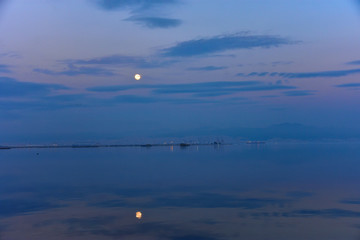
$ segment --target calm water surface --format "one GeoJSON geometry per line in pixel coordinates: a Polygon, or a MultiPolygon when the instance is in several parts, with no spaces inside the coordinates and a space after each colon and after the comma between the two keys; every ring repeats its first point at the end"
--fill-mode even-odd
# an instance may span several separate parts
{"type": "Polygon", "coordinates": [[[166,147],[140,148],[36,149],[22,149],[0,150],[0,240],[32,239],[162,239],[167,240],[268,239],[284,240],[293,239],[360,239],[360,144],[338,144],[282,144],[214,146],[166,147]],[[137,211],[143,212],[141,220],[135,217],[137,211]]]}

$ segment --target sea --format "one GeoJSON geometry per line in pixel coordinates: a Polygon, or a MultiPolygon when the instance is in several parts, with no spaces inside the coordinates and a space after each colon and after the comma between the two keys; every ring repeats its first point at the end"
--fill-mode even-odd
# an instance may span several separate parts
{"type": "Polygon", "coordinates": [[[172,146],[73,148],[32,148],[0,150],[0,240],[62,240],[66,239],[87,240],[127,239],[132,240],[284,240],[360,240],[360,143],[353,142],[319,143],[288,143],[249,144],[172,146]]]}

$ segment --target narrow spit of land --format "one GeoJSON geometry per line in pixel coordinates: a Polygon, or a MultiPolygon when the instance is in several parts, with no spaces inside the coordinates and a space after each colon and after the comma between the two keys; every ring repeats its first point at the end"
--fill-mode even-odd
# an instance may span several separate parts
{"type": "Polygon", "coordinates": [[[212,143],[184,143],[162,144],[90,144],[68,145],[59,145],[55,144],[51,145],[30,145],[8,146],[0,146],[0,150],[3,149],[9,149],[30,148],[106,148],[125,147],[159,147],[164,146],[162,147],[171,146],[187,147],[192,146],[206,146],[213,145],[217,146],[222,145],[232,145],[230,144],[226,144],[218,142],[214,142],[212,143]]]}

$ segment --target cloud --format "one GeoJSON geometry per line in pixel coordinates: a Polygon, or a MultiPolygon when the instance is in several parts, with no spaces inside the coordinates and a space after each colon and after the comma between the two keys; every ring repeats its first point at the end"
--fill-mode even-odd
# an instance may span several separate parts
{"type": "MultiPolygon", "coordinates": [[[[348,62],[345,64],[352,65],[360,65],[360,60],[356,60],[354,61],[348,62]]],[[[359,0],[359,2],[360,2],[360,1],[359,0]]]]}
{"type": "MultiPolygon", "coordinates": [[[[156,103],[175,104],[208,104],[236,102],[247,100],[246,98],[228,99],[207,99],[209,98],[233,94],[239,87],[229,91],[233,86],[237,86],[250,87],[254,84],[260,84],[254,81],[250,82],[211,82],[188,84],[183,84],[165,85],[161,84],[147,85],[140,85],[108,86],[91,88],[87,91],[98,92],[118,92],[136,89],[150,89],[149,95],[123,94],[110,98],[101,98],[95,95],[77,94],[69,94],[53,95],[54,90],[67,89],[66,87],[59,85],[27,83],[21,83],[11,79],[6,81],[0,78],[0,94],[2,94],[3,99],[0,99],[0,109],[9,111],[19,109],[54,110],[68,108],[103,106],[114,106],[118,104],[152,104],[156,103]],[[191,95],[185,97],[175,95],[179,93],[187,93],[191,95]],[[17,100],[11,99],[11,97],[17,97],[17,100]],[[3,97],[10,97],[9,100],[3,97]]],[[[259,90],[270,90],[273,86],[266,86],[266,89],[262,86],[254,86],[259,90]]],[[[254,89],[250,89],[252,92],[254,89]]]]}
{"type": "Polygon", "coordinates": [[[111,76],[115,74],[111,71],[103,68],[93,67],[82,67],[76,66],[72,64],[68,64],[68,66],[66,70],[60,71],[54,71],[47,69],[43,69],[37,68],[32,71],[36,72],[54,76],[58,75],[75,76],[82,75],[101,76],[111,76]]]}
{"type": "Polygon", "coordinates": [[[308,78],[327,77],[342,77],[350,75],[358,74],[360,73],[360,69],[352,69],[348,70],[342,70],[330,71],[310,72],[290,73],[286,73],[284,72],[280,73],[276,73],[276,75],[287,78],[308,78]]]}
{"type": "MultiPolygon", "coordinates": [[[[262,208],[268,206],[275,206],[282,207],[286,204],[290,203],[294,200],[286,198],[241,198],[234,196],[225,194],[205,193],[196,193],[185,196],[162,196],[154,197],[148,202],[143,204],[143,207],[149,208],[164,207],[175,207],[198,208],[231,208],[254,209],[262,208]]],[[[93,204],[94,206],[106,208],[121,207],[134,207],[133,203],[129,201],[117,200],[112,200],[108,201],[104,201],[93,204]]]]}
{"type": "Polygon", "coordinates": [[[109,104],[119,104],[123,103],[128,104],[143,104],[160,103],[181,104],[197,104],[214,103],[214,101],[204,100],[205,99],[187,98],[173,98],[165,97],[149,96],[127,95],[119,95],[115,97],[106,102],[109,104]]]}
{"type": "MultiPolygon", "coordinates": [[[[84,236],[84,234],[94,239],[101,238],[126,239],[133,239],[135,235],[137,239],[148,239],[181,240],[217,240],[216,234],[201,230],[195,230],[186,228],[182,228],[177,225],[173,225],[156,222],[144,222],[140,224],[127,224],[122,226],[111,224],[117,221],[118,216],[97,217],[93,217],[88,219],[84,218],[72,218],[64,220],[61,222],[67,228],[67,232],[73,236],[84,236]],[[114,225],[109,229],[108,224],[114,225]]],[[[53,221],[52,224],[58,223],[53,221]]]]}
{"type": "Polygon", "coordinates": [[[182,84],[168,85],[164,85],[153,90],[154,93],[166,94],[187,93],[205,93],[226,92],[232,92],[237,90],[239,86],[244,87],[252,85],[257,85],[258,83],[254,81],[255,82],[248,81],[245,81],[241,82],[206,82],[202,83],[182,84]]]}
{"type": "Polygon", "coordinates": [[[119,10],[130,10],[133,15],[124,21],[130,21],[142,26],[152,29],[161,28],[170,28],[177,27],[181,24],[181,20],[177,19],[170,18],[164,17],[159,17],[160,12],[163,12],[158,10],[164,7],[171,6],[181,2],[178,0],[119,0],[92,0],[100,9],[108,11],[119,10]]]}
{"type": "Polygon", "coordinates": [[[297,90],[293,91],[288,91],[284,92],[284,95],[287,96],[304,96],[315,95],[313,94],[317,91],[311,90],[297,90]]]}
{"type": "Polygon", "coordinates": [[[76,60],[66,60],[63,62],[68,62],[78,64],[90,64],[109,65],[123,65],[127,66],[132,65],[139,65],[146,64],[147,62],[144,58],[140,57],[133,56],[117,55],[113,55],[109,56],[102,57],[96,58],[94,58],[86,60],[80,60],[82,59],[76,60]]]}
{"type": "Polygon", "coordinates": [[[289,214],[289,216],[294,217],[313,217],[315,216],[320,217],[333,218],[346,217],[352,217],[359,218],[360,216],[360,212],[353,211],[349,210],[339,209],[327,209],[317,210],[303,209],[305,210],[300,210],[294,211],[289,214]]]}
{"type": "Polygon", "coordinates": [[[198,97],[215,97],[220,96],[229,95],[232,93],[230,92],[212,92],[206,93],[207,92],[203,93],[199,93],[193,94],[193,96],[198,97]]]}
{"type": "Polygon", "coordinates": [[[289,65],[295,63],[292,61],[273,61],[275,62],[271,62],[271,65],[274,67],[280,65],[289,65]]]}
{"type": "Polygon", "coordinates": [[[145,97],[134,95],[120,95],[113,98],[113,100],[114,102],[119,103],[150,103],[159,102],[159,99],[152,97],[145,97]]]}
{"type": "Polygon", "coordinates": [[[152,1],[146,0],[91,0],[96,3],[97,6],[104,10],[117,10],[124,9],[141,10],[148,9],[156,7],[170,5],[178,3],[178,0],[150,0],[152,1]]]}
{"type": "Polygon", "coordinates": [[[189,68],[186,70],[195,71],[214,71],[218,70],[227,69],[227,67],[223,66],[218,66],[220,67],[214,66],[206,66],[204,67],[197,67],[189,68]]]}
{"type": "Polygon", "coordinates": [[[151,28],[151,29],[156,28],[170,28],[177,27],[181,24],[181,20],[169,18],[157,17],[137,17],[133,16],[131,17],[126,19],[127,21],[131,21],[135,23],[144,27],[151,28]]]}
{"type": "Polygon", "coordinates": [[[83,94],[70,94],[54,95],[60,90],[69,90],[69,88],[58,84],[49,84],[17,81],[16,79],[4,77],[0,77],[0,110],[7,111],[28,109],[53,110],[72,107],[87,106],[94,102],[83,94]]]}
{"type": "Polygon", "coordinates": [[[139,85],[135,84],[129,85],[104,86],[99,86],[86,89],[90,91],[101,92],[113,92],[134,89],[179,89],[180,92],[197,92],[197,91],[201,92],[205,89],[215,89],[229,87],[243,86],[256,85],[260,83],[256,81],[240,81],[236,82],[224,81],[219,81],[215,82],[205,82],[199,83],[177,84],[149,84],[139,85]]]}
{"type": "Polygon", "coordinates": [[[247,75],[248,76],[266,76],[270,73],[266,72],[253,72],[247,75]]]}
{"type": "Polygon", "coordinates": [[[62,223],[67,225],[72,229],[96,229],[100,226],[105,226],[113,223],[117,218],[114,216],[95,216],[97,217],[81,218],[69,218],[61,221],[62,223]]]}
{"type": "Polygon", "coordinates": [[[135,85],[137,84],[130,85],[108,86],[101,86],[89,88],[86,90],[96,92],[115,92],[128,90],[133,89],[151,89],[153,93],[160,94],[172,94],[185,93],[202,94],[202,96],[217,96],[238,92],[265,91],[295,89],[296,87],[292,86],[280,85],[272,85],[266,84],[262,82],[256,81],[240,81],[236,82],[224,81],[220,81],[216,82],[205,82],[201,83],[179,84],[167,84],[145,85],[135,85]]]}
{"type": "Polygon", "coordinates": [[[259,76],[261,77],[266,76],[275,77],[277,76],[285,78],[308,78],[329,77],[341,77],[350,75],[359,74],[360,73],[360,69],[350,69],[348,70],[341,70],[329,71],[309,72],[300,72],[296,73],[286,72],[252,72],[248,74],[240,73],[236,74],[236,76],[246,76],[250,77],[259,76]]]}
{"type": "Polygon", "coordinates": [[[292,201],[288,199],[261,198],[240,198],[219,194],[210,194],[206,193],[189,196],[179,197],[180,196],[172,197],[160,197],[155,199],[153,203],[150,203],[149,207],[161,207],[165,206],[169,207],[204,208],[234,208],[253,209],[262,208],[266,206],[277,206],[281,207],[292,201]]]}
{"type": "Polygon", "coordinates": [[[24,109],[49,110],[56,110],[68,108],[84,107],[95,106],[105,102],[98,99],[89,98],[85,95],[79,94],[62,94],[64,95],[46,96],[32,96],[32,98],[19,98],[15,100],[0,100],[0,109],[9,111],[14,110],[24,109]]]}
{"type": "Polygon", "coordinates": [[[310,197],[314,195],[314,193],[313,192],[309,192],[295,191],[291,191],[287,193],[286,196],[298,199],[301,199],[306,197],[310,197]]]}
{"type": "Polygon", "coordinates": [[[337,85],[334,87],[345,88],[351,88],[360,87],[360,83],[348,83],[344,84],[337,85]]]}
{"type": "Polygon", "coordinates": [[[131,10],[132,16],[124,20],[126,21],[130,21],[141,26],[152,29],[163,28],[172,28],[180,26],[182,20],[172,18],[164,17],[159,16],[163,11],[157,11],[165,7],[174,5],[180,2],[179,0],[122,0],[92,0],[100,9],[108,11],[119,10],[131,10]]]}
{"type": "Polygon", "coordinates": [[[140,68],[158,68],[168,66],[178,61],[173,60],[162,60],[156,57],[147,57],[149,58],[135,56],[117,55],[110,55],[112,56],[107,56],[96,58],[86,59],[82,59],[64,60],[60,62],[68,64],[89,65],[114,65],[124,67],[130,66],[140,68]]]}
{"type": "Polygon", "coordinates": [[[264,48],[277,47],[282,45],[286,45],[298,43],[278,36],[264,35],[249,35],[245,33],[236,33],[238,34],[224,35],[220,35],[208,38],[203,38],[181,42],[172,47],[164,49],[160,52],[163,56],[172,57],[183,57],[202,56],[225,51],[229,50],[240,49],[250,49],[259,47],[264,48]]]}
{"type": "MultiPolygon", "coordinates": [[[[6,52],[0,53],[0,58],[21,58],[20,54],[17,53],[13,51],[8,51],[10,52],[6,52]]],[[[1,3],[1,0],[0,1],[1,3]]]]}
{"type": "Polygon", "coordinates": [[[114,86],[99,86],[95,87],[87,88],[88,91],[97,92],[115,92],[124,91],[132,89],[144,88],[148,88],[147,85],[141,85],[143,86],[137,85],[116,85],[114,86]]]}
{"type": "Polygon", "coordinates": [[[85,94],[60,94],[62,95],[46,96],[39,99],[39,103],[35,106],[34,107],[45,109],[61,109],[65,108],[82,107],[95,106],[100,104],[104,101],[101,100],[92,98],[85,94]]]}
{"type": "Polygon", "coordinates": [[[11,71],[9,68],[9,66],[4,64],[0,64],[0,72],[3,73],[10,73],[11,71]]]}
{"type": "Polygon", "coordinates": [[[1,207],[0,210],[0,217],[6,217],[18,215],[25,215],[29,213],[30,212],[46,210],[48,209],[55,208],[63,207],[65,205],[54,204],[43,200],[35,199],[2,199],[0,202],[1,207]]]}
{"type": "Polygon", "coordinates": [[[307,217],[313,217],[334,218],[332,219],[339,218],[345,218],[343,217],[352,218],[359,218],[360,216],[360,212],[342,209],[338,209],[334,208],[335,209],[306,209],[296,210],[288,212],[267,212],[249,213],[251,214],[244,213],[240,213],[239,215],[240,217],[244,217],[249,215],[253,217],[307,217]]]}
{"type": "Polygon", "coordinates": [[[345,199],[341,201],[340,202],[340,203],[347,204],[355,205],[359,205],[360,204],[360,200],[358,199],[345,199]]]}
{"type": "Polygon", "coordinates": [[[207,88],[197,88],[190,86],[192,87],[174,88],[161,88],[153,90],[154,93],[168,94],[181,93],[204,93],[225,92],[229,92],[233,93],[240,92],[264,91],[293,89],[297,87],[290,86],[276,85],[259,85],[257,86],[233,87],[221,87],[217,88],[213,87],[207,88]]]}
{"type": "Polygon", "coordinates": [[[136,56],[116,55],[111,55],[102,57],[86,59],[71,59],[59,60],[58,63],[65,65],[64,70],[56,71],[48,69],[38,68],[33,69],[34,72],[55,76],[63,75],[68,76],[90,75],[91,76],[111,76],[115,74],[113,71],[106,68],[105,67],[113,66],[119,68],[123,67],[146,68],[160,68],[169,66],[179,61],[173,60],[166,60],[160,59],[156,56],[152,57],[140,57],[136,56]]]}
{"type": "Polygon", "coordinates": [[[119,104],[151,104],[155,103],[176,104],[206,104],[225,103],[249,100],[245,98],[226,98],[212,99],[221,96],[230,95],[237,92],[282,90],[297,88],[292,86],[276,85],[271,85],[256,81],[222,82],[211,82],[180,84],[138,84],[111,86],[102,86],[86,89],[91,92],[123,92],[129,90],[144,89],[149,91],[148,95],[130,93],[132,94],[125,93],[111,98],[101,98],[95,95],[77,94],[67,94],[55,95],[57,90],[62,90],[69,89],[61,85],[18,82],[14,79],[4,77],[0,79],[0,94],[3,99],[1,99],[1,110],[28,109],[47,110],[80,107],[107,106],[113,106],[119,104]],[[188,94],[187,98],[176,94],[188,94]],[[16,100],[10,98],[16,96],[16,100]],[[8,100],[3,97],[10,97],[8,100]]]}
{"type": "Polygon", "coordinates": [[[52,91],[59,90],[68,89],[68,88],[62,85],[56,84],[45,84],[41,83],[23,82],[18,81],[12,78],[4,77],[0,77],[0,95],[1,97],[28,96],[42,96],[50,94],[52,91]]]}
{"type": "Polygon", "coordinates": [[[260,86],[256,86],[243,88],[236,90],[239,91],[265,91],[278,90],[295,89],[297,88],[295,86],[277,85],[262,85],[260,86]]]}

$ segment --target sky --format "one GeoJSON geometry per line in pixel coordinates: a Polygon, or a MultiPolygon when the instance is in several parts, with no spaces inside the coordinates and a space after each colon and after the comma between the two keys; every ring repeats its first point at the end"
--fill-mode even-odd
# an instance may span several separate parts
{"type": "Polygon", "coordinates": [[[325,139],[360,139],[360,44],[360,1],[352,0],[256,0],[82,0],[74,1],[34,0],[1,0],[0,8],[0,144],[21,144],[132,141],[136,139],[149,139],[221,136],[244,139],[300,139],[304,140],[325,139]],[[133,78],[137,72],[143,77],[138,82],[133,78]]]}

